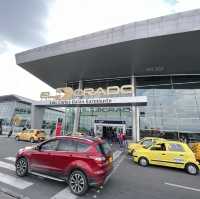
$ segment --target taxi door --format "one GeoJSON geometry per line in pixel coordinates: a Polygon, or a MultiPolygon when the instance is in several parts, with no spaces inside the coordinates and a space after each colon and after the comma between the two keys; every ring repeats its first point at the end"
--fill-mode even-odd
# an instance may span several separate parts
{"type": "Polygon", "coordinates": [[[185,163],[186,155],[184,151],[184,149],[180,144],[176,143],[168,143],[167,146],[167,156],[166,154],[167,161],[167,165],[165,166],[180,168],[184,168],[185,163]]]}
{"type": "Polygon", "coordinates": [[[22,131],[20,136],[20,140],[26,140],[26,138],[27,130],[23,130],[25,131],[22,131]]]}
{"type": "Polygon", "coordinates": [[[32,130],[26,130],[24,134],[23,133],[24,139],[24,140],[29,141],[31,134],[32,130]]]}
{"type": "Polygon", "coordinates": [[[158,165],[166,166],[166,160],[167,162],[166,158],[167,154],[166,156],[166,146],[163,142],[162,144],[158,144],[154,145],[151,147],[150,147],[149,151],[150,149],[149,159],[151,164],[158,165]]]}

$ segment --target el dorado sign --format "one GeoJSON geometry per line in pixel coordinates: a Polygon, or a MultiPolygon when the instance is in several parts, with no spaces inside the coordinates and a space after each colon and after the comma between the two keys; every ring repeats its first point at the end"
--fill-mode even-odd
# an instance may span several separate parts
{"type": "Polygon", "coordinates": [[[42,92],[40,95],[41,100],[68,100],[73,98],[88,97],[98,97],[116,95],[123,95],[132,94],[134,91],[134,86],[132,85],[124,85],[120,87],[118,86],[111,86],[104,89],[101,87],[100,87],[96,89],[91,88],[79,89],[74,90],[70,87],[58,88],[56,90],[56,95],[51,96],[49,92],[42,92]]]}

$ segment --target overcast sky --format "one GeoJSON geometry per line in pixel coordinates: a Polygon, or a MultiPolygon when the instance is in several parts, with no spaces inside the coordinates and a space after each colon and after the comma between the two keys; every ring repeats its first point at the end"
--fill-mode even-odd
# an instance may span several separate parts
{"type": "Polygon", "coordinates": [[[70,38],[116,26],[136,21],[192,9],[200,8],[200,0],[0,0],[0,95],[11,94],[16,94],[33,99],[39,99],[40,92],[45,91],[53,91],[53,89],[26,71],[15,64],[15,53],[23,51],[35,47],[70,38]]]}

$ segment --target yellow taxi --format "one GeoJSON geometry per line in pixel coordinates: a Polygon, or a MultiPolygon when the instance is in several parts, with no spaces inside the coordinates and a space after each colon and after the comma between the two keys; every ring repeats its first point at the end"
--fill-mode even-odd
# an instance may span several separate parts
{"type": "Polygon", "coordinates": [[[152,144],[153,144],[160,141],[165,141],[165,139],[157,137],[146,137],[142,139],[138,142],[136,143],[129,143],[128,146],[128,154],[131,155],[132,155],[133,151],[137,149],[144,147],[142,146],[146,146],[152,144]]]}
{"type": "Polygon", "coordinates": [[[46,135],[44,131],[39,129],[26,129],[28,130],[24,130],[18,133],[16,133],[15,138],[18,142],[20,140],[26,141],[30,141],[32,143],[40,141],[44,141],[46,139],[46,135]]]}
{"type": "Polygon", "coordinates": [[[200,162],[196,161],[194,153],[191,150],[187,144],[181,142],[175,141],[164,141],[151,145],[145,146],[133,152],[133,161],[144,167],[150,165],[148,164],[157,165],[171,167],[179,168],[181,169],[185,169],[189,174],[193,175],[197,175],[199,171],[200,167],[199,163],[200,162]]]}

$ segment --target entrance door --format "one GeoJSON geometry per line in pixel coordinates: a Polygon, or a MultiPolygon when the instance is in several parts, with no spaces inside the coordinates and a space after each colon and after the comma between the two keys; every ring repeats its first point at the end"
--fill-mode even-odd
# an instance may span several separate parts
{"type": "Polygon", "coordinates": [[[124,131],[122,132],[126,133],[126,125],[124,121],[124,123],[121,121],[120,120],[118,125],[117,122],[113,123],[108,123],[110,122],[106,123],[105,122],[103,123],[94,123],[94,132],[96,136],[100,137],[107,138],[109,133],[113,131],[113,130],[117,132],[115,133],[119,133],[120,131],[124,131]],[[122,123],[124,124],[121,124],[122,123]]]}

